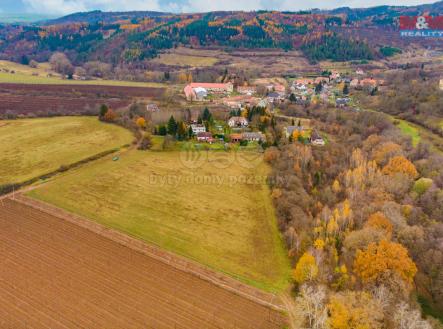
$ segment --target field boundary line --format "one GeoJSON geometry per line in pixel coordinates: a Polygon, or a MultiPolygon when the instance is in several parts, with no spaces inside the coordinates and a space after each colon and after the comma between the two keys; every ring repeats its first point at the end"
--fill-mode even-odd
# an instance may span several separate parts
{"type": "Polygon", "coordinates": [[[130,236],[111,228],[108,228],[98,223],[55,206],[42,201],[31,198],[17,192],[11,200],[15,201],[50,215],[69,222],[136,251],[146,255],[163,263],[179,270],[193,275],[226,290],[264,306],[280,312],[287,311],[283,304],[278,304],[275,302],[281,300],[274,294],[268,293],[243,283],[223,273],[208,268],[201,264],[168,251],[164,250],[157,246],[148,243],[130,236]]]}

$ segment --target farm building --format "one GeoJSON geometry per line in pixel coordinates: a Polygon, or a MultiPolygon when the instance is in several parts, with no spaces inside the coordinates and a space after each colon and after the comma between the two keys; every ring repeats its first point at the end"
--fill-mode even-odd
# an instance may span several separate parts
{"type": "Polygon", "coordinates": [[[250,142],[257,142],[262,141],[265,139],[263,134],[260,132],[246,132],[241,135],[242,139],[250,142]]]}
{"type": "Polygon", "coordinates": [[[190,83],[184,88],[184,92],[187,100],[191,101],[194,100],[200,100],[207,96],[207,94],[229,94],[233,92],[233,83],[190,83]],[[206,96],[204,95],[206,91],[206,96]]]}

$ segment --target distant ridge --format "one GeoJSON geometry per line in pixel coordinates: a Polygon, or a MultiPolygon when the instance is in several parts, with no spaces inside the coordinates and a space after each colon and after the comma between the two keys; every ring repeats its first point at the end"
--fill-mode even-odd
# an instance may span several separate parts
{"type": "Polygon", "coordinates": [[[145,11],[139,11],[117,12],[105,12],[98,10],[94,10],[96,11],[74,13],[69,15],[54,19],[48,20],[41,22],[45,25],[53,25],[73,23],[86,23],[93,24],[99,22],[109,23],[119,19],[122,20],[132,19],[136,19],[144,17],[156,17],[165,16],[171,14],[165,12],[145,11]]]}
{"type": "MultiPolygon", "coordinates": [[[[418,15],[428,11],[432,15],[443,15],[443,0],[431,4],[427,4],[411,6],[392,6],[386,5],[364,8],[339,7],[331,10],[313,9],[306,12],[322,14],[338,15],[343,14],[347,15],[349,19],[354,20],[370,17],[375,15],[380,16],[387,16],[394,17],[402,15],[418,15]]],[[[173,13],[150,11],[107,12],[97,10],[95,11],[75,13],[55,19],[51,19],[40,23],[47,25],[52,25],[74,23],[82,22],[91,24],[99,22],[109,23],[118,19],[124,20],[131,19],[135,19],[145,17],[158,17],[170,15],[174,15],[173,13]]],[[[235,11],[228,11],[224,12],[218,11],[210,13],[217,14],[224,14],[235,13],[235,11]]],[[[299,12],[294,10],[294,13],[299,12]]]]}

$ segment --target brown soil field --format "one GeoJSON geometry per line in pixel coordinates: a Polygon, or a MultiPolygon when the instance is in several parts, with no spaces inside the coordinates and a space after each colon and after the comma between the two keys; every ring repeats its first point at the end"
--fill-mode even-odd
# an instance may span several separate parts
{"type": "Polygon", "coordinates": [[[2,83],[0,87],[0,116],[8,113],[12,113],[16,115],[26,115],[33,114],[38,116],[57,115],[90,114],[94,114],[98,113],[98,107],[102,104],[106,104],[110,107],[116,109],[128,106],[134,98],[159,98],[165,90],[161,88],[116,86],[94,85],[49,85],[27,84],[16,84],[2,83]]]}
{"type": "Polygon", "coordinates": [[[0,92],[7,92],[20,93],[30,95],[44,95],[51,94],[61,96],[65,94],[72,97],[73,95],[80,96],[115,98],[142,97],[158,97],[162,95],[164,91],[164,88],[142,87],[116,86],[98,85],[66,85],[38,84],[40,85],[32,84],[22,84],[0,83],[0,92]]]}
{"type": "Polygon", "coordinates": [[[132,102],[128,99],[123,99],[87,98],[59,97],[49,96],[34,96],[30,97],[23,95],[6,94],[0,93],[0,116],[5,114],[12,113],[16,115],[25,115],[34,114],[37,116],[62,115],[69,115],[82,114],[89,115],[98,113],[98,107],[103,104],[107,105],[111,108],[116,109],[128,106],[132,102]]]}
{"type": "Polygon", "coordinates": [[[282,328],[286,322],[282,314],[166,264],[76,225],[9,199],[0,200],[0,328],[196,328],[282,328]]]}

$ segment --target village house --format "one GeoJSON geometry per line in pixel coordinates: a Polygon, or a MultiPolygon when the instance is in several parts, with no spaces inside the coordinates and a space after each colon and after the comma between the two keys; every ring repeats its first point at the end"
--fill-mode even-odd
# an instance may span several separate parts
{"type": "Polygon", "coordinates": [[[314,82],[315,84],[322,83],[327,83],[329,82],[329,78],[325,77],[317,77],[314,82]]]}
{"type": "Polygon", "coordinates": [[[230,134],[230,141],[235,143],[236,142],[241,142],[242,140],[242,134],[230,134]]]}
{"type": "Polygon", "coordinates": [[[188,101],[197,100],[201,100],[205,98],[209,94],[229,94],[233,92],[233,83],[189,83],[184,89],[185,96],[188,101]]]}
{"type": "Polygon", "coordinates": [[[197,134],[206,132],[206,127],[204,125],[198,124],[191,124],[191,128],[194,135],[198,135],[197,134]]]}
{"type": "Polygon", "coordinates": [[[270,103],[274,103],[279,101],[283,101],[285,98],[285,96],[277,92],[272,92],[267,95],[267,101],[270,103]]]}
{"type": "Polygon", "coordinates": [[[337,98],[336,101],[336,107],[344,107],[348,105],[350,103],[351,99],[349,98],[337,98]]]}
{"type": "Polygon", "coordinates": [[[339,72],[337,71],[332,71],[330,77],[330,79],[335,80],[339,79],[341,76],[339,72]]]}
{"type": "Polygon", "coordinates": [[[249,142],[255,142],[264,141],[264,135],[260,132],[246,132],[241,135],[243,141],[244,140],[245,140],[249,142]]]}
{"type": "Polygon", "coordinates": [[[324,146],[325,145],[325,141],[324,140],[317,131],[313,131],[311,135],[310,141],[312,145],[320,146],[324,146]]]}
{"type": "Polygon", "coordinates": [[[294,131],[296,131],[300,132],[300,133],[304,131],[304,127],[302,126],[288,126],[284,128],[284,132],[286,136],[286,138],[288,138],[293,135],[294,131]]]}
{"type": "Polygon", "coordinates": [[[294,80],[293,84],[296,85],[300,84],[301,85],[310,85],[314,84],[314,83],[313,79],[305,78],[302,78],[294,80]]]}
{"type": "Polygon", "coordinates": [[[152,113],[157,112],[161,111],[160,110],[157,104],[151,103],[152,104],[147,104],[146,108],[147,112],[152,113]]]}
{"type": "Polygon", "coordinates": [[[235,117],[231,117],[228,121],[228,126],[232,128],[239,127],[237,128],[242,128],[247,127],[249,123],[247,119],[243,117],[239,117],[237,116],[235,117]]]}
{"type": "Polygon", "coordinates": [[[257,106],[263,108],[267,108],[269,103],[268,103],[266,99],[261,99],[257,104],[257,106]]]}
{"type": "Polygon", "coordinates": [[[366,73],[360,68],[359,67],[356,71],[356,74],[359,75],[363,75],[366,73]]]}
{"type": "Polygon", "coordinates": [[[211,133],[209,132],[201,132],[197,134],[197,140],[200,142],[205,142],[212,143],[214,140],[211,133]]]}
{"type": "Polygon", "coordinates": [[[257,88],[254,86],[238,86],[237,88],[237,92],[243,95],[247,95],[251,96],[257,92],[257,88]]]}
{"type": "Polygon", "coordinates": [[[360,84],[360,83],[358,79],[352,79],[350,83],[350,87],[354,88],[358,88],[360,84]]]}

